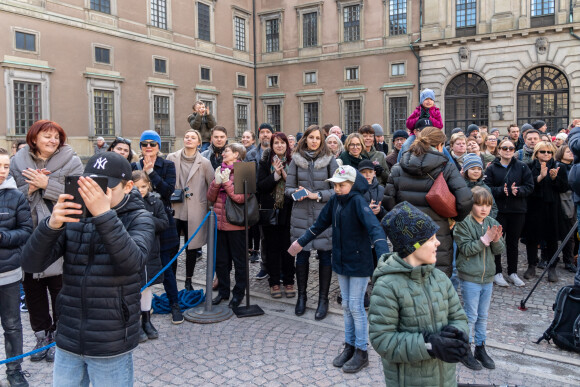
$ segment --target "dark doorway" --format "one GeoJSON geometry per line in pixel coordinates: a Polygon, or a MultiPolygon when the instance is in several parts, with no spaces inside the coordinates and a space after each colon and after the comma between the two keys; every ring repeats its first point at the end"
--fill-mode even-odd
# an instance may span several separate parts
{"type": "Polygon", "coordinates": [[[488,125],[488,88],[486,83],[483,78],[473,73],[464,73],[455,77],[448,85],[445,91],[445,111],[443,115],[445,122],[444,131],[449,137],[452,130],[457,127],[462,128],[464,132],[471,123],[478,125],[488,125]]]}

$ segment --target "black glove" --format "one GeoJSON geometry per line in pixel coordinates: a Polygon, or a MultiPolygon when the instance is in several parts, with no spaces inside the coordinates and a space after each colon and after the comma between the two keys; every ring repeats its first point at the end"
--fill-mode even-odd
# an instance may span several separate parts
{"type": "Polygon", "coordinates": [[[381,175],[383,173],[384,169],[384,168],[377,164],[377,165],[374,166],[374,169],[377,177],[381,175]]]}
{"type": "Polygon", "coordinates": [[[456,363],[466,356],[468,350],[470,350],[469,344],[461,340],[452,338],[443,337],[452,333],[446,331],[443,336],[438,333],[423,333],[425,343],[431,343],[431,350],[427,349],[430,355],[448,363],[456,363]]]}
{"type": "Polygon", "coordinates": [[[443,327],[440,333],[441,336],[449,338],[455,338],[460,340],[466,343],[469,343],[469,337],[464,331],[460,330],[456,327],[454,326],[448,325],[444,327],[443,327]]]}

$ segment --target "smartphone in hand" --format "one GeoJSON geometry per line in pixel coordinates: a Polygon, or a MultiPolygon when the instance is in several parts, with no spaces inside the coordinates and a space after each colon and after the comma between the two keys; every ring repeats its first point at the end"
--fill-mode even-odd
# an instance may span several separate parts
{"type": "MultiPolygon", "coordinates": [[[[74,199],[71,201],[75,203],[81,204],[82,208],[81,207],[82,214],[67,215],[68,217],[75,218],[84,219],[82,218],[92,217],[92,214],[88,211],[82,198],[78,190],[79,186],[78,181],[80,176],[78,175],[65,176],[65,194],[73,195],[74,199]]],[[[106,177],[94,176],[90,176],[101,188],[106,194],[108,180],[106,177]]]]}
{"type": "Polygon", "coordinates": [[[292,194],[292,199],[293,197],[294,201],[298,201],[302,198],[308,196],[308,194],[307,190],[303,188],[303,189],[297,191],[292,194]]]}

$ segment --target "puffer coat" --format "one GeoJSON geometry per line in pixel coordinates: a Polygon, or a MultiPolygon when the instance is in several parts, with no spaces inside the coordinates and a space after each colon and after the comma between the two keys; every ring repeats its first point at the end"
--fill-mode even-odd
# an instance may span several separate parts
{"type": "MultiPolygon", "coordinates": [[[[301,201],[295,201],[293,205],[291,220],[291,238],[292,242],[301,237],[304,233],[316,220],[322,209],[334,193],[332,182],[326,182],[326,179],[331,178],[338,166],[336,160],[332,154],[320,156],[313,160],[297,151],[293,154],[292,159],[287,172],[287,178],[285,192],[286,196],[290,196],[301,186],[312,192],[319,193],[323,196],[320,201],[310,199],[306,198],[301,201]]],[[[332,229],[328,228],[313,241],[304,246],[304,251],[317,250],[327,251],[332,249],[332,229]]]]}
{"type": "Polygon", "coordinates": [[[451,325],[468,334],[467,318],[460,303],[459,298],[450,280],[432,265],[424,265],[413,267],[399,257],[397,253],[383,255],[380,259],[372,280],[374,285],[370,302],[369,317],[369,338],[373,347],[381,357],[387,386],[404,386],[423,387],[456,386],[456,364],[447,363],[430,356],[425,346],[423,332],[432,333],[441,331],[444,326],[451,325]]]}
{"type": "Polygon", "coordinates": [[[439,226],[437,233],[437,238],[441,243],[437,250],[437,259],[436,266],[450,277],[452,273],[453,249],[453,242],[449,226],[448,218],[444,218],[437,214],[429,205],[426,200],[426,196],[438,175],[442,172],[449,189],[456,199],[456,206],[458,215],[454,220],[461,221],[470,213],[473,201],[471,190],[467,186],[465,181],[453,163],[449,163],[448,158],[442,153],[435,151],[429,151],[425,154],[417,156],[411,152],[405,152],[402,156],[399,163],[394,166],[389,177],[385,192],[385,204],[388,212],[399,202],[407,201],[432,218],[439,226]]]}
{"type": "MultiPolygon", "coordinates": [[[[228,222],[225,208],[227,195],[235,202],[239,204],[244,204],[244,194],[234,194],[234,173],[232,168],[231,170],[229,180],[221,184],[217,184],[214,179],[210,185],[207,194],[207,199],[213,203],[215,214],[216,212],[218,230],[225,231],[237,231],[246,229],[242,226],[237,226],[228,222]]],[[[222,173],[226,167],[222,165],[221,169],[222,173]]]]}
{"type": "Polygon", "coordinates": [[[148,257],[151,244],[155,239],[155,227],[151,215],[145,210],[143,201],[137,191],[131,191],[116,207],[96,217],[83,219],[75,223],[66,223],[61,229],[53,229],[48,226],[49,217],[40,222],[22,250],[22,268],[27,272],[39,272],[44,270],[60,257],[64,255],[63,274],[63,286],[56,300],[56,307],[59,317],[56,338],[58,348],[80,355],[99,357],[116,356],[132,350],[138,345],[140,320],[140,291],[143,267],[148,257]]]}
{"type": "MultiPolygon", "coordinates": [[[[143,199],[145,205],[145,209],[151,213],[155,228],[155,240],[151,246],[149,256],[145,265],[143,285],[156,275],[163,267],[163,266],[160,256],[160,240],[159,235],[170,225],[162,202],[156,194],[152,193],[148,193],[143,199]]],[[[162,273],[151,285],[161,284],[164,278],[162,273]]]]}

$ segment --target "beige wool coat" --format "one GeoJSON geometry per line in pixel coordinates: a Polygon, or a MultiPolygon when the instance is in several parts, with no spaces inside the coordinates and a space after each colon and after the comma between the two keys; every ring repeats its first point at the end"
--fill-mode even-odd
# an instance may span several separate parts
{"type": "MultiPolygon", "coordinates": [[[[183,203],[171,203],[177,214],[181,211],[181,206],[187,206],[187,211],[188,233],[187,240],[193,234],[207,213],[209,208],[207,197],[207,191],[214,177],[214,171],[209,160],[203,157],[200,152],[197,152],[186,182],[184,186],[180,186],[179,177],[181,169],[181,156],[183,149],[167,155],[167,160],[174,162],[177,176],[176,189],[183,189],[189,186],[189,190],[185,193],[193,195],[188,198],[184,198],[183,203]]],[[[207,243],[207,233],[209,221],[207,221],[189,245],[187,249],[195,249],[200,248],[207,243]]]]}

